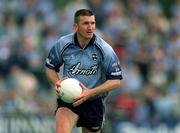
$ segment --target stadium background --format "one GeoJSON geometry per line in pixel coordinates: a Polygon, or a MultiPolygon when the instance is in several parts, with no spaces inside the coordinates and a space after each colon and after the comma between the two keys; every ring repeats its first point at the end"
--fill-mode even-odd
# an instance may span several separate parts
{"type": "Polygon", "coordinates": [[[73,15],[75,10],[82,8],[90,8],[95,12],[97,24],[97,34],[101,35],[106,41],[110,43],[120,58],[123,71],[124,79],[120,88],[110,94],[107,100],[107,115],[103,133],[180,133],[180,51],[180,0],[85,0],[0,0],[0,133],[54,133],[54,124],[55,94],[45,75],[45,59],[54,42],[61,36],[71,32],[72,30],[73,15]]]}

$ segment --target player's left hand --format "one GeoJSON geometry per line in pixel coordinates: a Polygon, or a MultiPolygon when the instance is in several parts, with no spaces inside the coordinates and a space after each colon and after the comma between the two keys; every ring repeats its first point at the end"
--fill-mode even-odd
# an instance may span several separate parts
{"type": "Polygon", "coordinates": [[[90,98],[90,92],[91,90],[87,88],[81,83],[80,82],[80,86],[82,87],[82,93],[79,97],[75,98],[75,102],[73,104],[74,108],[75,107],[81,104],[86,101],[86,100],[90,98]]]}

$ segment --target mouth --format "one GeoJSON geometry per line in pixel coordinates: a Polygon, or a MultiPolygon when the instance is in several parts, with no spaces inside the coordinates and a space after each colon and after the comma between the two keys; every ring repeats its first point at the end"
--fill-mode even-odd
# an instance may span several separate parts
{"type": "Polygon", "coordinates": [[[94,33],[92,32],[87,32],[88,35],[92,35],[94,33]]]}

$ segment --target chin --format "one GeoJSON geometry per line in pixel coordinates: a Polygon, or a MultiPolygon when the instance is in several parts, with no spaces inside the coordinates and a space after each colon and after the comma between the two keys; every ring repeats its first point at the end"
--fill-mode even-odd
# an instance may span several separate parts
{"type": "Polygon", "coordinates": [[[87,38],[90,39],[93,37],[93,33],[92,35],[88,35],[87,38]]]}

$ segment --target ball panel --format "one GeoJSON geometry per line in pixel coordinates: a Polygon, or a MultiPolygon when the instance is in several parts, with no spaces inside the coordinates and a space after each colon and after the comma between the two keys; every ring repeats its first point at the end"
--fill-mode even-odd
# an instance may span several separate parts
{"type": "Polygon", "coordinates": [[[79,81],[73,78],[69,78],[64,80],[61,82],[60,94],[59,96],[64,102],[68,103],[72,103],[74,102],[74,98],[78,96],[82,93],[82,89],[80,85],[79,86],[79,81]]]}

